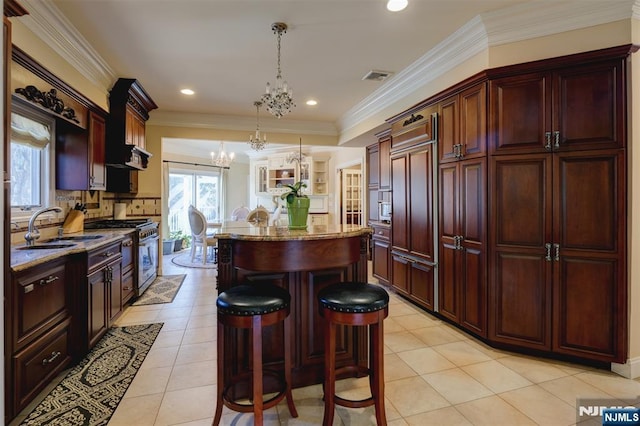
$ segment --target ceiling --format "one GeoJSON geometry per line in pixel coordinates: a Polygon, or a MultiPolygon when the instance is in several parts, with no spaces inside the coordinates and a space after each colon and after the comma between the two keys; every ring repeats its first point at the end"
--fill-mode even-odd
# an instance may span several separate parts
{"type": "Polygon", "coordinates": [[[187,113],[196,116],[244,121],[245,128],[255,130],[256,109],[253,103],[263,94],[266,82],[274,82],[276,74],[276,37],[270,29],[273,22],[285,22],[289,28],[282,38],[282,74],[292,88],[297,108],[280,120],[270,117],[265,110],[260,111],[261,123],[272,133],[281,129],[321,129],[338,137],[343,120],[370,95],[393,81],[399,73],[414,63],[461,27],[477,16],[523,3],[559,4],[556,0],[411,0],[404,11],[393,13],[385,9],[386,0],[23,0],[27,10],[46,10],[49,17],[54,16],[66,27],[67,38],[91,52],[93,61],[105,72],[101,84],[110,87],[118,77],[137,78],[159,107],[153,114],[187,113]],[[384,82],[361,79],[372,69],[394,73],[384,82]],[[189,97],[178,93],[183,88],[194,89],[195,95],[189,97]],[[305,106],[306,99],[317,99],[317,106],[305,106]]]}

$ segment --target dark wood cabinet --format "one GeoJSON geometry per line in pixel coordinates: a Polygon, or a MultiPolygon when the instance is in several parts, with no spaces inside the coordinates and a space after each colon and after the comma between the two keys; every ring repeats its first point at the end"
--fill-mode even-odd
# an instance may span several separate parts
{"type": "Polygon", "coordinates": [[[486,159],[478,158],[451,163],[445,163],[440,166],[439,187],[439,251],[438,310],[440,314],[480,336],[486,337],[487,310],[486,243],[486,159]]]}
{"type": "Polygon", "coordinates": [[[75,284],[73,274],[68,271],[67,257],[63,257],[13,274],[10,291],[6,294],[12,307],[12,317],[8,319],[5,338],[5,348],[10,366],[7,370],[7,383],[10,383],[11,393],[6,409],[8,414],[12,417],[28,405],[46,385],[71,363],[73,351],[71,340],[72,326],[72,294],[75,284]]]}
{"type": "Polygon", "coordinates": [[[380,171],[379,162],[379,146],[378,143],[367,146],[366,151],[367,177],[368,188],[371,189],[378,190],[379,188],[380,171]]]}
{"type": "Polygon", "coordinates": [[[88,142],[89,152],[89,168],[90,172],[89,181],[89,190],[106,190],[106,179],[107,179],[105,162],[106,136],[106,121],[104,117],[90,111],[89,114],[89,138],[88,142]]]}
{"type": "Polygon", "coordinates": [[[624,362],[626,355],[626,287],[624,254],[625,236],[625,180],[624,151],[618,150],[585,151],[493,157],[491,169],[491,233],[494,244],[491,262],[492,270],[490,293],[490,338],[496,341],[609,362],[624,362]]]}
{"type": "Polygon", "coordinates": [[[138,192],[138,171],[122,168],[107,167],[107,184],[106,189],[108,192],[121,193],[132,193],[134,194],[138,192]]]}
{"type": "Polygon", "coordinates": [[[493,154],[528,153],[585,149],[624,148],[625,121],[625,58],[619,58],[598,63],[523,74],[490,80],[490,119],[491,149],[493,154]]]}
{"type": "Polygon", "coordinates": [[[391,275],[390,272],[390,258],[391,244],[390,240],[391,232],[391,225],[377,222],[375,223],[369,223],[373,231],[372,238],[372,260],[373,268],[372,273],[374,277],[378,279],[381,284],[389,284],[391,275]]]}
{"type": "Polygon", "coordinates": [[[81,331],[81,350],[85,352],[92,348],[107,331],[112,321],[119,316],[122,311],[122,268],[121,241],[92,250],[87,253],[87,272],[86,291],[80,295],[79,302],[86,304],[82,322],[85,329],[81,331]]]}
{"type": "Polygon", "coordinates": [[[387,131],[384,136],[382,136],[378,143],[379,149],[379,190],[383,191],[387,191],[391,189],[391,165],[390,160],[391,138],[387,131]]]}
{"type": "Polygon", "coordinates": [[[131,299],[134,295],[136,275],[135,258],[136,254],[133,234],[128,234],[123,238],[121,245],[122,262],[121,263],[122,267],[121,296],[121,306],[124,307],[131,299]]]}
{"type": "Polygon", "coordinates": [[[428,143],[413,150],[392,154],[391,160],[392,182],[392,205],[391,284],[399,291],[426,308],[433,309],[433,292],[435,258],[434,254],[433,215],[434,211],[433,198],[433,172],[434,168],[432,144],[428,143]]]}

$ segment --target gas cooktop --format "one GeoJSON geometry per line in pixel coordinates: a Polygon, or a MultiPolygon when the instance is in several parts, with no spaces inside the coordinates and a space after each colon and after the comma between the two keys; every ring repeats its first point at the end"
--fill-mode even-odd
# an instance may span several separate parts
{"type": "Polygon", "coordinates": [[[133,219],[111,220],[102,220],[91,222],[86,223],[84,227],[86,229],[93,229],[116,228],[139,228],[156,224],[148,218],[142,218],[140,219],[133,219]]]}

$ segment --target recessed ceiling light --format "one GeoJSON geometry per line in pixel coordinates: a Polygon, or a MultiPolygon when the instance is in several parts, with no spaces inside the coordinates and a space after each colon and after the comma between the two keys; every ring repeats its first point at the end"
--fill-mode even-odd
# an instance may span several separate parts
{"type": "Polygon", "coordinates": [[[387,3],[387,9],[390,11],[395,12],[400,11],[406,8],[408,4],[408,0],[389,0],[387,3]]]}
{"type": "Polygon", "coordinates": [[[195,92],[193,90],[189,89],[184,89],[180,90],[181,93],[185,95],[194,95],[195,92]]]}
{"type": "Polygon", "coordinates": [[[306,101],[306,105],[310,106],[314,106],[317,105],[317,101],[312,99],[306,101]]]}

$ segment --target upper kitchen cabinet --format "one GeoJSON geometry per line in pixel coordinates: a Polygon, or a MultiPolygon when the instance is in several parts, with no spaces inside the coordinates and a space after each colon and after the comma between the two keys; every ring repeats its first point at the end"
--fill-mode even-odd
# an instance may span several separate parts
{"type": "Polygon", "coordinates": [[[379,149],[379,165],[378,169],[379,175],[379,191],[389,191],[391,188],[391,162],[390,157],[391,143],[392,143],[389,129],[382,134],[378,134],[379,139],[378,143],[379,149]]]}
{"type": "MultiPolygon", "coordinates": [[[[148,160],[151,155],[146,149],[145,130],[145,124],[149,117],[149,112],[158,107],[137,80],[133,79],[120,78],[111,90],[109,99],[110,113],[107,129],[107,165],[111,167],[138,170],[144,170],[147,166],[148,160]]],[[[129,192],[127,187],[122,192],[129,192]]]]}
{"type": "Polygon", "coordinates": [[[625,147],[625,117],[623,112],[625,103],[625,58],[607,58],[609,53],[589,59],[589,63],[578,66],[567,66],[566,62],[560,67],[553,69],[543,69],[539,66],[529,66],[534,72],[523,73],[492,79],[489,84],[490,98],[490,129],[492,154],[530,153],[582,149],[604,149],[625,147]]]}
{"type": "Polygon", "coordinates": [[[487,123],[486,116],[487,105],[486,90],[486,81],[472,87],[443,100],[439,105],[439,127],[438,131],[440,158],[440,163],[444,163],[463,159],[484,157],[486,152],[487,123]]]}
{"type": "Polygon", "coordinates": [[[89,133],[88,137],[89,161],[89,190],[106,190],[106,176],[105,158],[106,148],[105,144],[106,130],[106,122],[105,117],[90,111],[89,116],[89,133]]]}

